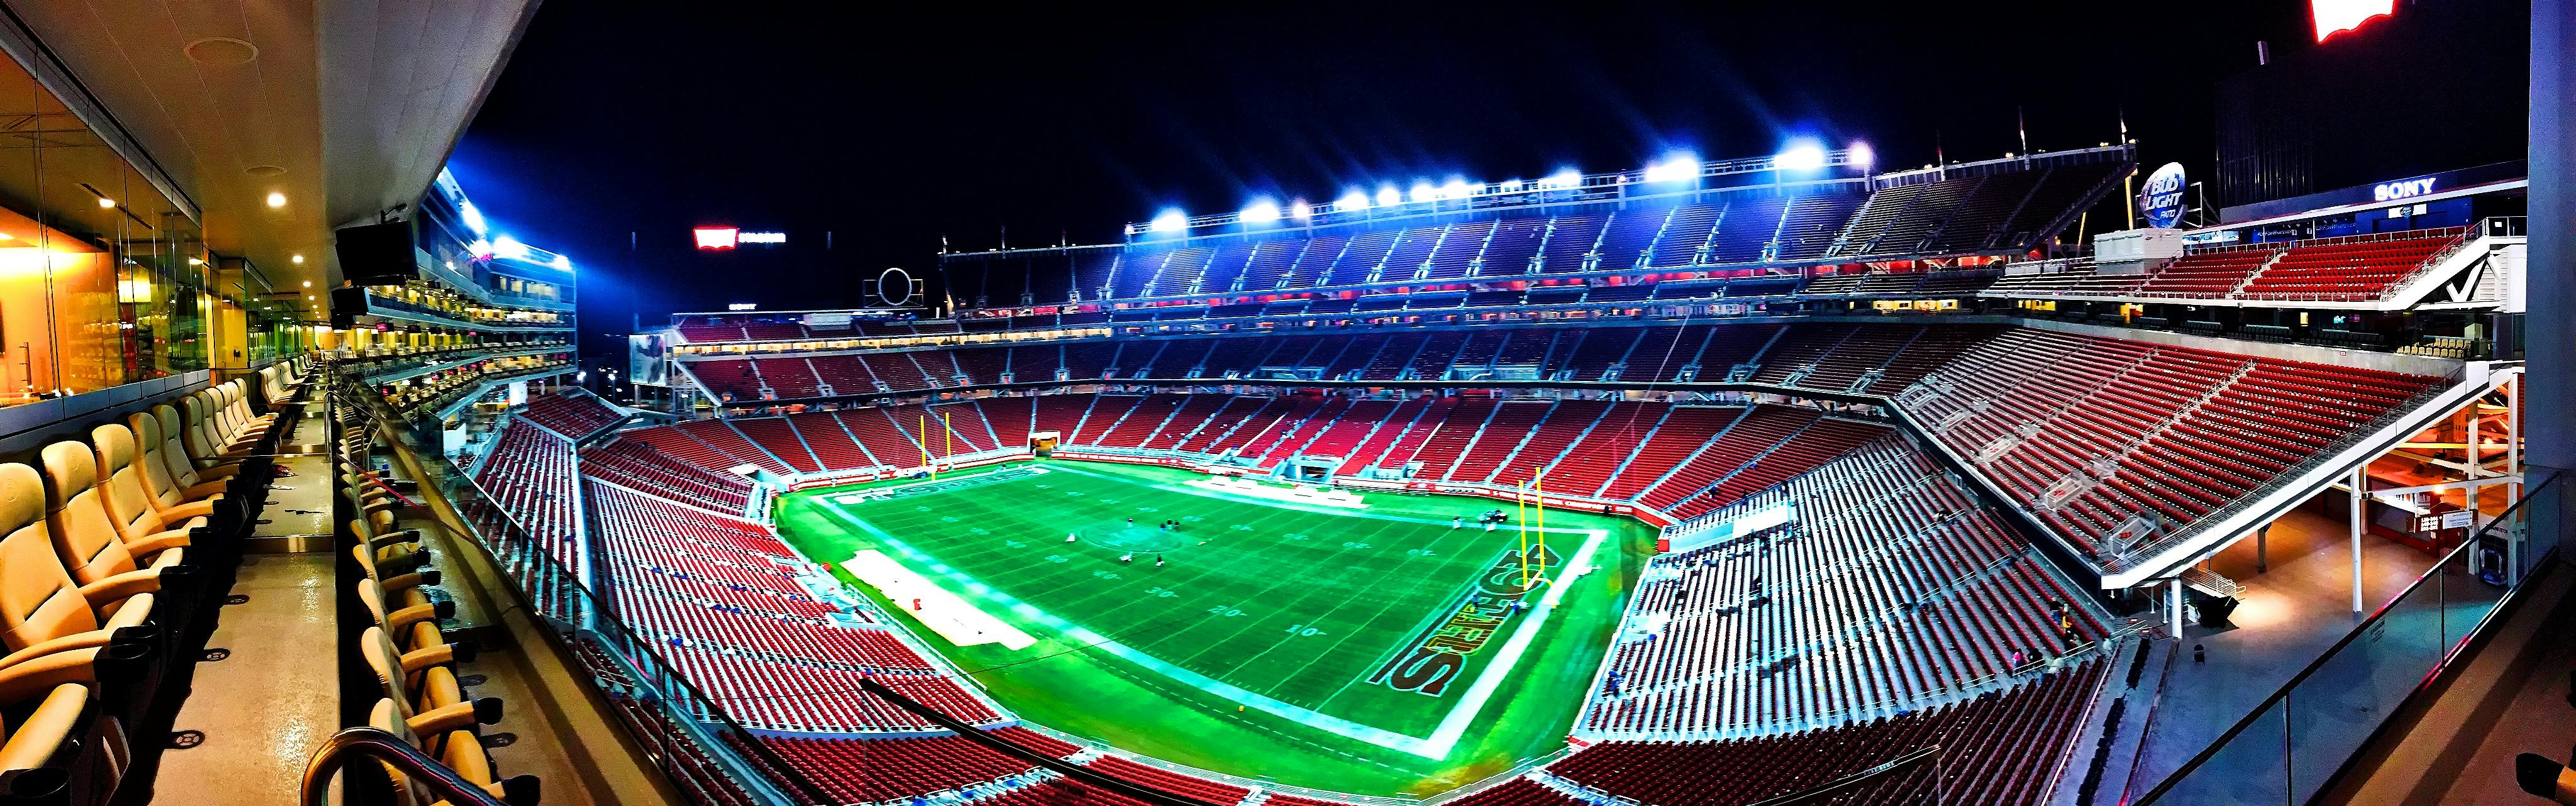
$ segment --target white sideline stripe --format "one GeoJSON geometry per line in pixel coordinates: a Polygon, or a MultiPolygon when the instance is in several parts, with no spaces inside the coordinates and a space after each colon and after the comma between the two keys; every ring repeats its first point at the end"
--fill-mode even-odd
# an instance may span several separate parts
{"type": "MultiPolygon", "coordinates": [[[[1167,662],[1054,615],[985,584],[924,553],[827,499],[823,502],[835,515],[954,581],[976,595],[1000,601],[1016,614],[1062,632],[1068,638],[1107,652],[1224,699],[1327,732],[1434,760],[1444,760],[1528,649],[1568,590],[1563,583],[1591,570],[1591,559],[1608,536],[1607,530],[1551,528],[1545,531],[1588,535],[1585,543],[1564,567],[1565,578],[1548,578],[1548,591],[1427,738],[1397,733],[1279,701],[1167,662]]],[[[1403,520],[1410,519],[1286,507],[1324,514],[1403,520]]],[[[1199,494],[1194,491],[1152,485],[1158,489],[1199,494]]]]}
{"type": "Polygon", "coordinates": [[[920,603],[910,614],[952,643],[961,646],[998,643],[1008,650],[1017,651],[1035,644],[1035,638],[934,583],[880,551],[867,548],[840,565],[855,578],[877,589],[900,609],[906,599],[920,603]]]}

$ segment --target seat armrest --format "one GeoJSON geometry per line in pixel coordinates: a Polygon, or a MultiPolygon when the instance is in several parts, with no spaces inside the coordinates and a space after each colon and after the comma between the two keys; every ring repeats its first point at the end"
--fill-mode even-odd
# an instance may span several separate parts
{"type": "Polygon", "coordinates": [[[93,609],[103,608],[107,604],[123,600],[139,594],[158,592],[161,588],[160,572],[152,570],[138,570],[113,575],[81,586],[78,590],[93,609]]]}
{"type": "Polygon", "coordinates": [[[417,672],[431,667],[453,663],[456,659],[456,647],[452,644],[444,644],[434,647],[427,647],[403,654],[401,661],[405,673],[417,672]]]}
{"type": "Polygon", "coordinates": [[[181,548],[190,545],[190,536],[188,530],[171,530],[159,532],[125,541],[125,546],[131,554],[137,557],[145,557],[174,548],[181,548]]]}
{"type": "Polygon", "coordinates": [[[58,637],[34,644],[0,658],[0,670],[4,670],[35,658],[59,652],[87,649],[103,646],[114,640],[114,632],[102,629],[89,631],[58,637]]]}
{"type": "Polygon", "coordinates": [[[165,522],[182,522],[194,518],[213,518],[216,498],[209,497],[187,502],[160,511],[165,522]]]}

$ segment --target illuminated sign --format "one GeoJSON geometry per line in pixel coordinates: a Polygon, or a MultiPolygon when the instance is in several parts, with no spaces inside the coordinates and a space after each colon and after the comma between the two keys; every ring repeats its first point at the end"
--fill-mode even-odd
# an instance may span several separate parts
{"type": "Polygon", "coordinates": [[[2183,212],[2183,193],[2185,186],[2185,169],[2178,163],[2167,163],[2149,176],[2141,190],[2137,200],[2138,208],[2149,227],[2170,228],[2179,223],[2183,212]]]}
{"type": "Polygon", "coordinates": [[[740,231],[737,236],[737,242],[743,244],[782,244],[786,242],[786,233],[780,232],[740,231]]]}
{"type": "Polygon", "coordinates": [[[2347,30],[2355,30],[2363,23],[2373,17],[2393,14],[2395,0],[2311,0],[2312,12],[2317,42],[2323,42],[2333,34],[2347,30]]]}
{"type": "Polygon", "coordinates": [[[732,303],[728,305],[728,311],[751,311],[757,309],[757,303],[732,303]]]}
{"type": "Polygon", "coordinates": [[[735,247],[739,230],[732,227],[700,227],[692,230],[698,249],[731,249],[735,247]]]}
{"type": "Polygon", "coordinates": [[[2373,187],[2374,201],[2392,201],[2416,197],[2434,192],[2437,180],[2432,176],[2378,184],[2373,187]]]}

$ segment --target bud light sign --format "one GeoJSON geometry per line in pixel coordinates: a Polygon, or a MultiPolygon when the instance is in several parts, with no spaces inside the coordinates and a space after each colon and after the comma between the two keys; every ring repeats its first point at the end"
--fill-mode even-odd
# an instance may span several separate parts
{"type": "Polygon", "coordinates": [[[2138,207],[2150,227],[2173,228],[2182,218],[2185,180],[2184,168],[2178,163],[2168,163],[2159,168],[2148,177],[2137,199],[2138,207]]]}

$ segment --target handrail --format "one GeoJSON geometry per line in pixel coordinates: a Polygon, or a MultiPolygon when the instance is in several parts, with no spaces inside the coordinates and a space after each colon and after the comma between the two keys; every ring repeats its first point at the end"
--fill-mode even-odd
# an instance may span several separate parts
{"type": "Polygon", "coordinates": [[[1154,806],[1216,806],[1210,802],[1166,792],[1105,774],[1086,766],[1069,763],[1060,758],[1032,750],[996,736],[936,709],[923,704],[871,677],[862,677],[859,688],[903,710],[953,732],[973,743],[1062,775],[1081,783],[1154,806]]]}
{"type": "Polygon", "coordinates": [[[460,806],[509,806],[502,800],[494,797],[481,787],[467,781],[454,770],[432,759],[425,753],[386,730],[365,726],[355,726],[333,733],[309,758],[302,780],[300,802],[306,806],[327,806],[332,800],[330,783],[352,755],[373,759],[397,768],[414,780],[427,782],[446,802],[460,806]]]}
{"type": "MultiPolygon", "coordinates": [[[[2287,700],[2292,691],[2337,657],[2342,650],[2378,625],[2396,603],[2404,600],[2430,579],[2437,577],[2455,559],[2478,546],[2483,538],[2527,504],[2539,498],[2539,493],[2558,480],[2563,473],[2555,473],[2524,492],[2523,498],[2432,564],[2421,574],[2356,625],[2334,644],[2319,655],[2206,746],[2134,802],[2140,806],[2155,802],[2265,716],[2275,705],[2287,700]]],[[[2448,665],[2448,657],[2440,664],[2448,665]]]]}
{"type": "MultiPolygon", "coordinates": [[[[1916,750],[1871,768],[1856,772],[1831,782],[1799,792],[1792,793],[1756,802],[1747,806],[1787,806],[1817,802],[1855,786],[1876,781],[1881,777],[1902,769],[1909,770],[1927,763],[1938,764],[1944,751],[1942,745],[1934,744],[1916,750]]],[[[1938,803],[1937,790],[1939,783],[1936,776],[1934,784],[1938,803]]]]}
{"type": "MultiPolygon", "coordinates": [[[[468,534],[516,584],[506,586],[525,609],[546,617],[537,620],[542,632],[563,642],[590,640],[613,656],[655,677],[649,683],[664,699],[686,708],[701,721],[713,719],[711,730],[731,731],[768,776],[808,802],[822,804],[834,802],[824,789],[794,766],[701,690],[658,652],[656,643],[637,634],[613,610],[611,600],[586,586],[550,552],[537,547],[534,534],[471,477],[460,474],[439,486],[442,496],[469,489],[476,501],[449,503],[468,527],[468,534]],[[551,612],[532,589],[541,582],[569,589],[596,608],[585,629],[599,637],[586,638],[554,625],[557,614],[551,612]],[[503,534],[497,539],[472,531],[478,526],[466,511],[477,506],[501,518],[501,523],[518,534],[503,534]],[[509,558],[515,556],[531,567],[512,575],[509,558]],[[518,543],[522,551],[509,553],[501,541],[518,543]],[[530,571],[550,577],[545,580],[532,579],[530,571]],[[643,669],[645,659],[658,668],[643,669]]],[[[379,396],[343,375],[338,377],[340,392],[359,402],[363,416],[416,443],[419,438],[408,430],[409,420],[387,416],[398,414],[379,396]]],[[[727,750],[686,735],[677,737],[714,754],[727,750]]],[[[437,453],[420,451],[415,444],[411,451],[428,466],[437,453]]]]}

